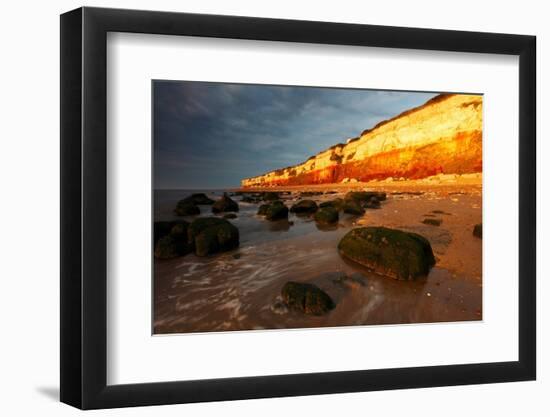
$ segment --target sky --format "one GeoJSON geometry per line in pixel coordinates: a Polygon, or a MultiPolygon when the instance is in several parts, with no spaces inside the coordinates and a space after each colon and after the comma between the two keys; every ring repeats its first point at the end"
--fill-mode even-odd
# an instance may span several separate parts
{"type": "Polygon", "coordinates": [[[239,186],[242,179],[303,162],[313,155],[338,143],[343,143],[379,122],[425,102],[438,94],[376,90],[282,86],[155,80],[153,84],[154,189],[219,189],[239,186]]]}

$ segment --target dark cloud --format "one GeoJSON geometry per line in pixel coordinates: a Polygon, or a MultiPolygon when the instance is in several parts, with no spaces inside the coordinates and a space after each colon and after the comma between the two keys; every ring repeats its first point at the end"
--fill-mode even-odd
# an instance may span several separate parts
{"type": "Polygon", "coordinates": [[[221,188],[238,186],[242,178],[258,175],[271,170],[300,163],[312,155],[337,143],[358,135],[362,131],[405,110],[423,103],[436,94],[370,90],[252,85],[197,82],[153,81],[154,123],[154,185],[156,189],[179,188],[221,188]]]}

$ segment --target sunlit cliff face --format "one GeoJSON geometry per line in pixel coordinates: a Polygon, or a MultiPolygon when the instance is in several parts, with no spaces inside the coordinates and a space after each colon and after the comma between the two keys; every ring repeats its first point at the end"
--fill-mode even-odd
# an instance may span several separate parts
{"type": "Polygon", "coordinates": [[[422,106],[407,111],[364,132],[357,138],[351,139],[345,144],[339,144],[317,154],[301,164],[276,170],[260,176],[241,180],[242,187],[301,185],[331,183],[338,183],[346,179],[354,179],[361,181],[384,179],[389,177],[415,179],[442,173],[462,174],[482,171],[482,95],[464,95],[442,94],[430,100],[422,106]]]}

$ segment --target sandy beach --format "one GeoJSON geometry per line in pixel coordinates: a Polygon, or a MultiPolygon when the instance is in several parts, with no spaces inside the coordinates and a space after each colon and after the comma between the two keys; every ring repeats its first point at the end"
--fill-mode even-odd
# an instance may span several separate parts
{"type": "MultiPolygon", "coordinates": [[[[240,243],[238,248],[211,256],[199,257],[192,253],[182,257],[154,262],[154,334],[263,329],[324,327],[482,320],[482,240],[472,235],[474,225],[482,222],[482,174],[441,175],[419,180],[359,182],[349,183],[204,191],[215,200],[226,190],[239,205],[237,216],[229,221],[239,229],[240,243]],[[428,238],[437,262],[427,276],[411,281],[399,281],[377,274],[358,264],[343,258],[337,250],[338,243],[347,232],[360,226],[383,226],[416,233],[428,238]],[[244,194],[264,191],[277,192],[287,208],[306,197],[319,203],[341,197],[353,190],[384,191],[388,196],[378,209],[368,209],[361,215],[341,214],[337,226],[320,226],[309,216],[290,214],[288,220],[268,221],[257,215],[259,203],[242,201],[244,194]],[[308,315],[288,309],[281,301],[281,289],[287,281],[311,283],[325,291],[335,302],[335,308],[325,315],[308,315]],[[361,277],[356,283],[345,279],[354,274],[361,277]],[[439,226],[423,222],[432,218],[439,226]]],[[[155,221],[175,219],[173,209],[177,201],[189,194],[183,190],[155,191],[155,221]]],[[[211,215],[209,206],[203,206],[200,211],[206,215],[211,215]]],[[[189,216],[182,218],[191,222],[197,216],[189,216]]]]}

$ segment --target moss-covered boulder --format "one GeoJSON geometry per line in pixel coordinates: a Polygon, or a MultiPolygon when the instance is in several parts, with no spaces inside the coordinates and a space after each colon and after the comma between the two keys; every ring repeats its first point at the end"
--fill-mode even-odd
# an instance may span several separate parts
{"type": "Polygon", "coordinates": [[[361,203],[368,203],[372,198],[376,198],[379,201],[383,201],[387,199],[387,196],[385,192],[371,191],[350,191],[345,195],[344,200],[355,200],[361,203]]]}
{"type": "Polygon", "coordinates": [[[292,206],[290,210],[292,212],[298,214],[310,214],[316,212],[318,209],[317,203],[315,201],[311,200],[302,200],[292,206]]]}
{"type": "Polygon", "coordinates": [[[163,237],[156,243],[154,253],[155,258],[160,259],[168,259],[180,256],[177,250],[176,243],[173,237],[168,235],[163,237]]]}
{"type": "Polygon", "coordinates": [[[431,245],[427,239],[417,234],[383,227],[364,227],[354,229],[347,233],[340,241],[338,247],[341,256],[365,266],[380,274],[400,280],[412,280],[418,277],[427,275],[431,267],[436,264],[431,245]]]}
{"type": "Polygon", "coordinates": [[[244,195],[241,199],[242,202],[249,203],[257,203],[261,200],[260,197],[256,196],[248,195],[244,195]]]}
{"type": "Polygon", "coordinates": [[[214,204],[214,201],[206,196],[206,194],[202,193],[194,193],[178,202],[174,211],[174,214],[178,216],[183,216],[196,215],[200,214],[200,209],[197,205],[210,205],[214,204]]]}
{"type": "Polygon", "coordinates": [[[318,224],[325,225],[331,225],[337,223],[339,219],[339,215],[338,210],[332,207],[324,207],[317,211],[314,215],[314,219],[318,224]]]}
{"type": "Polygon", "coordinates": [[[175,216],[180,216],[199,215],[200,213],[200,208],[195,204],[191,202],[183,200],[182,200],[177,203],[176,209],[175,207],[174,212],[175,216]]]}
{"type": "Polygon", "coordinates": [[[347,200],[344,200],[344,202],[342,208],[344,212],[345,213],[353,215],[360,215],[364,214],[365,211],[359,202],[355,200],[351,199],[347,200]]]}
{"type": "MultiPolygon", "coordinates": [[[[156,221],[158,222],[154,222],[154,229],[153,231],[154,233],[153,242],[155,246],[159,239],[169,234],[172,228],[177,222],[173,221],[156,221]]],[[[181,221],[185,224],[186,222],[181,221]]]]}
{"type": "Polygon", "coordinates": [[[181,202],[179,203],[189,203],[197,205],[210,205],[214,204],[214,200],[213,200],[206,196],[206,194],[202,193],[195,193],[179,201],[181,202]]]}
{"type": "Polygon", "coordinates": [[[365,203],[369,201],[372,197],[376,197],[377,193],[376,192],[364,191],[350,191],[345,195],[344,199],[347,200],[353,200],[357,201],[361,203],[365,203]]]}
{"type": "Polygon", "coordinates": [[[285,284],[281,291],[281,295],[284,302],[290,309],[307,314],[316,315],[322,315],[333,309],[335,305],[329,295],[313,284],[301,283],[290,281],[285,284]]]}
{"type": "Polygon", "coordinates": [[[263,204],[259,206],[257,214],[265,216],[267,213],[268,208],[269,210],[270,205],[271,204],[263,204]]]}
{"type": "Polygon", "coordinates": [[[269,205],[265,212],[266,220],[275,221],[275,220],[288,219],[288,215],[289,211],[285,204],[280,201],[275,201],[269,205]]]}
{"type": "MultiPolygon", "coordinates": [[[[165,236],[170,234],[175,226],[179,226],[179,228],[188,228],[189,223],[183,220],[178,220],[176,221],[158,221],[154,223],[154,245],[161,238],[165,236]]],[[[178,229],[174,229],[174,231],[176,234],[178,229]]]]}
{"type": "Polygon", "coordinates": [[[387,194],[384,192],[377,192],[376,191],[375,196],[379,201],[385,201],[387,198],[387,194]]]}
{"type": "Polygon", "coordinates": [[[279,200],[279,193],[275,192],[263,192],[261,196],[262,200],[267,201],[272,201],[279,200]]]}
{"type": "Polygon", "coordinates": [[[280,200],[277,200],[270,203],[260,205],[257,214],[260,215],[265,216],[266,220],[275,221],[277,220],[288,219],[288,213],[289,211],[285,204],[280,200]]]}
{"type": "Polygon", "coordinates": [[[377,197],[373,196],[364,204],[364,207],[370,209],[379,209],[381,206],[381,204],[377,197]]]}
{"type": "Polygon", "coordinates": [[[477,237],[481,239],[482,239],[482,224],[480,223],[475,225],[473,231],[473,236],[477,237]]]}
{"type": "Polygon", "coordinates": [[[238,203],[233,200],[225,193],[222,197],[212,205],[212,213],[233,212],[238,212],[239,208],[238,203]]]}
{"type": "Polygon", "coordinates": [[[239,246],[239,230],[227,220],[213,217],[199,218],[193,221],[189,226],[187,232],[187,241],[194,249],[197,256],[205,256],[219,252],[227,251],[235,248],[239,246]]]}
{"type": "Polygon", "coordinates": [[[365,192],[350,191],[348,192],[347,192],[344,198],[346,200],[352,200],[361,201],[365,199],[364,196],[365,192]]]}
{"type": "Polygon", "coordinates": [[[162,230],[162,235],[155,242],[155,247],[154,254],[156,259],[167,259],[185,255],[191,251],[192,249],[188,242],[187,232],[188,232],[189,223],[185,222],[157,222],[155,225],[155,233],[157,230],[157,223],[159,223],[159,235],[162,230]],[[166,227],[171,224],[172,226],[167,234],[166,232],[166,227]]]}
{"type": "Polygon", "coordinates": [[[328,201],[322,202],[319,205],[320,208],[331,207],[337,210],[341,210],[343,206],[344,202],[344,200],[340,198],[336,198],[336,199],[328,201]]]}

